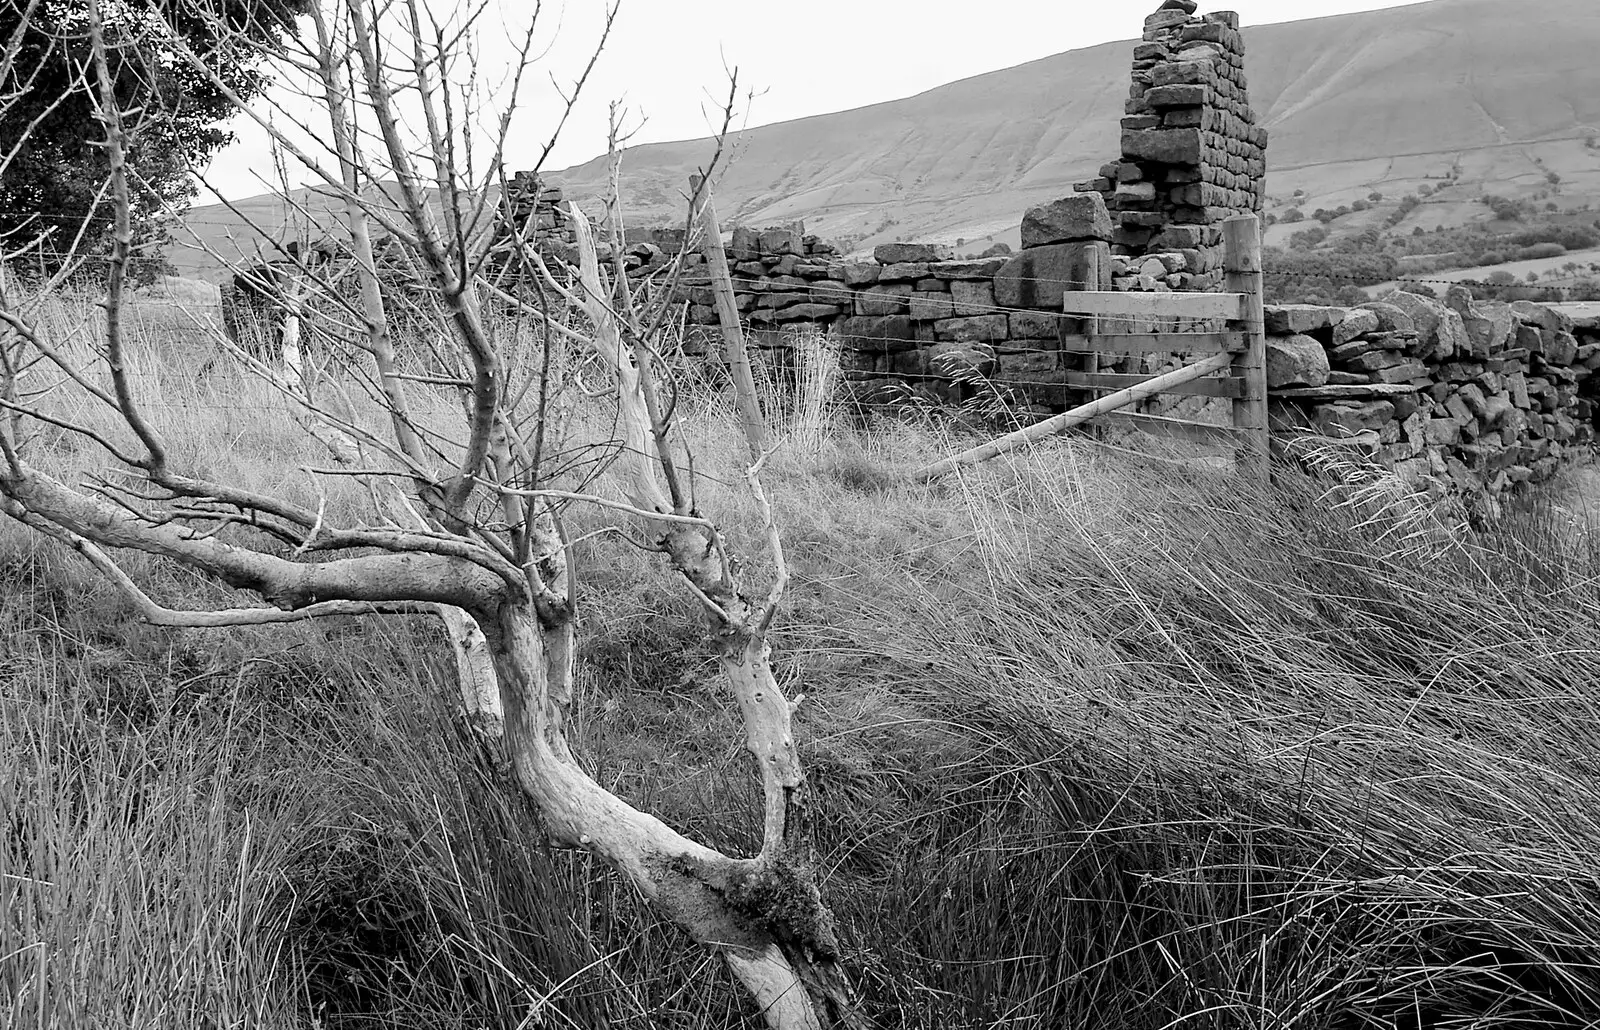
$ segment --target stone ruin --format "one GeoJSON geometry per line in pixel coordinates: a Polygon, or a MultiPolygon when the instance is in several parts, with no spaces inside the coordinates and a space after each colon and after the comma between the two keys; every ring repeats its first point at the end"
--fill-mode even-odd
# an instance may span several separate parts
{"type": "Polygon", "coordinates": [[[541,250],[550,251],[572,243],[574,239],[564,192],[560,187],[544,185],[533,172],[516,172],[508,186],[501,226],[514,226],[532,238],[528,241],[541,250]]]}
{"type": "MultiPolygon", "coordinates": [[[[1061,313],[1065,290],[1205,291],[1223,288],[1223,221],[1263,208],[1266,136],[1250,109],[1237,14],[1196,14],[1196,0],[1167,0],[1147,21],[1135,52],[1119,157],[1068,196],[1030,209],[1021,218],[1022,250],[1003,257],[959,260],[942,244],[894,243],[877,247],[870,260],[850,260],[802,228],[735,228],[725,247],[740,312],[753,343],[778,362],[796,330],[823,332],[838,343],[853,399],[867,405],[917,394],[939,401],[964,398],[979,379],[1021,414],[1051,415],[1088,398],[1066,378],[1084,356],[1063,351],[1059,339],[1078,325],[1061,313]]],[[[1594,440],[1600,393],[1600,320],[1576,321],[1546,306],[1478,302],[1458,287],[1443,301],[1399,291],[1357,308],[1267,307],[1269,408],[1277,451],[1290,454],[1309,445],[1354,449],[1417,482],[1479,498],[1547,479],[1594,440]]],[[[631,276],[649,277],[683,260],[673,302],[682,305],[685,352],[715,360],[722,347],[709,273],[680,228],[629,230],[623,258],[631,276]]],[[[532,221],[537,241],[561,257],[573,239],[559,191],[518,175],[515,213],[532,221]]],[[[1157,373],[1181,360],[1101,356],[1098,371],[1157,373]]],[[[1193,406],[1220,403],[1190,397],[1170,402],[1191,418],[1193,406]]]]}
{"type": "MultiPolygon", "coordinates": [[[[1257,125],[1248,98],[1243,42],[1237,14],[1225,11],[1197,17],[1195,0],[1169,0],[1145,21],[1143,41],[1135,47],[1130,95],[1121,124],[1121,158],[1102,166],[1099,178],[1074,186],[1077,191],[1101,194],[1116,224],[1112,252],[1120,259],[1113,269],[1113,281],[1144,275],[1151,258],[1161,260],[1172,288],[1196,291],[1215,289],[1222,281],[1223,253],[1222,222],[1236,214],[1262,211],[1265,195],[1266,130],[1257,125]]],[[[1154,282],[1141,282],[1129,288],[1155,288],[1154,282]]]]}

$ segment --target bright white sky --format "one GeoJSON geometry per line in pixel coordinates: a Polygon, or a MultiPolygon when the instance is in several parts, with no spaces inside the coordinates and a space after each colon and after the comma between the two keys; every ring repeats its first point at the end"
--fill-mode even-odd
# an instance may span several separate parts
{"type": "MultiPolygon", "coordinates": [[[[723,65],[739,67],[742,85],[755,92],[744,124],[754,126],[907,97],[948,82],[1067,51],[1140,36],[1143,18],[1159,6],[1159,0],[878,0],[804,4],[765,0],[623,0],[621,16],[580,104],[546,167],[554,170],[584,161],[605,151],[607,103],[617,98],[646,120],[634,143],[693,138],[711,134],[728,86],[723,65]]],[[[586,62],[603,23],[605,0],[544,0],[544,40],[550,44],[509,162],[513,169],[530,167],[550,132],[551,76],[568,86],[586,62]]],[[[1246,26],[1401,6],[1412,0],[1204,0],[1200,11],[1237,10],[1246,26]]],[[[238,123],[239,140],[216,158],[207,174],[226,196],[241,198],[269,191],[259,176],[271,167],[263,133],[238,123]]],[[[496,0],[506,26],[524,24],[534,0],[496,0]]],[[[494,39],[503,47],[511,31],[494,31],[481,64],[494,64],[494,39]]],[[[456,7],[454,0],[440,0],[439,7],[456,7]]]]}

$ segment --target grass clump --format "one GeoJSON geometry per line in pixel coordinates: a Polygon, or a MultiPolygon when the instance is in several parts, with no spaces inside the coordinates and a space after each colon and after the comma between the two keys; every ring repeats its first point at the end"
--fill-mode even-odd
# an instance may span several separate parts
{"type": "MultiPolygon", "coordinates": [[[[1286,469],[1261,489],[1219,472],[1074,442],[1009,457],[927,489],[903,476],[950,448],[925,427],[881,420],[865,431],[841,431],[821,386],[779,431],[795,442],[770,460],[766,479],[795,576],[774,653],[786,691],[807,694],[796,725],[811,781],[815,863],[835,918],[827,939],[856,969],[864,1001],[882,1025],[953,1028],[1428,1027],[1589,1026],[1600,1011],[1600,819],[1600,566],[1587,533],[1544,503],[1470,524],[1414,502],[1379,476],[1316,481],[1286,469]]],[[[724,970],[585,857],[549,848],[530,804],[454,713],[453,672],[436,626],[412,618],[220,633],[151,629],[69,556],[8,524],[0,527],[0,746],[0,1009],[8,1025],[139,1027],[735,1028],[760,1024],[724,970]]],[[[759,844],[757,787],[696,608],[659,562],[605,534],[580,544],[582,631],[573,744],[600,782],[711,846],[748,855],[759,844]]],[[[175,379],[156,354],[146,370],[175,449],[260,488],[308,489],[281,467],[306,449],[288,423],[226,409],[220,385],[175,379]]],[[[758,553],[763,526],[740,482],[738,435],[715,401],[687,395],[679,415],[698,446],[699,504],[744,553],[758,553]]],[[[227,601],[229,594],[156,561],[135,562],[135,574],[173,605],[227,601]]],[[[751,917],[792,899],[777,882],[740,884],[751,917]]],[[[63,475],[93,469],[93,454],[62,453],[63,475]]],[[[598,528],[574,512],[574,536],[598,528]]],[[[809,366],[826,386],[827,354],[809,366]]]]}
{"type": "Polygon", "coordinates": [[[982,743],[977,773],[949,780],[942,814],[906,819],[894,836],[924,846],[891,880],[928,886],[877,913],[905,934],[880,952],[935,960],[887,970],[888,979],[919,977],[937,995],[960,998],[977,1026],[1025,1017],[1070,1025],[1143,1026],[1587,1025],[1600,1006],[1595,964],[1599,898],[1586,856],[1595,840],[1595,684],[1600,678],[1594,563],[1526,513],[1477,538],[1440,534],[1428,548],[1385,531],[1413,514],[1346,507],[1321,484],[1290,476],[1259,493],[1227,478],[1105,466],[1106,486],[999,469],[967,494],[980,562],[934,578],[877,576],[843,660],[872,655],[881,678],[928,715],[982,743]],[[998,928],[974,943],[971,927],[998,928]]]}

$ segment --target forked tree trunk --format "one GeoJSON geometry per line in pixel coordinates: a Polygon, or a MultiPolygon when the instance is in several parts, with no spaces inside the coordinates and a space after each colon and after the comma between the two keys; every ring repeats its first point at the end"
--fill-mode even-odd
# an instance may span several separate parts
{"type": "MultiPolygon", "coordinates": [[[[683,836],[653,816],[633,808],[588,777],[572,754],[562,729],[571,683],[574,636],[570,619],[543,617],[533,607],[507,604],[496,611],[476,613],[495,664],[505,714],[507,753],[521,784],[540,807],[549,833],[558,843],[583,848],[603,859],[700,943],[719,952],[737,978],[756,999],[769,1026],[783,1030],[811,1030],[832,1025],[865,1026],[855,1012],[847,983],[837,967],[839,948],[831,918],[809,873],[784,851],[751,859],[734,859],[683,836]]],[[[745,660],[746,671],[760,673],[745,660]]]]}
{"type": "MultiPolygon", "coordinates": [[[[480,736],[490,741],[500,741],[504,732],[500,698],[493,663],[483,634],[473,617],[456,606],[442,604],[435,606],[454,659],[463,714],[480,736]]],[[[303,348],[300,286],[294,282],[284,296],[285,312],[276,349],[264,371],[276,379],[285,394],[311,404],[315,383],[303,348]]],[[[378,508],[395,525],[419,529],[429,528],[425,518],[393,477],[360,477],[378,508]]],[[[370,467],[359,444],[345,433],[321,425],[314,411],[296,406],[296,417],[309,435],[321,441],[338,464],[354,468],[370,467]]],[[[380,300],[376,317],[384,317],[380,300]]]]}

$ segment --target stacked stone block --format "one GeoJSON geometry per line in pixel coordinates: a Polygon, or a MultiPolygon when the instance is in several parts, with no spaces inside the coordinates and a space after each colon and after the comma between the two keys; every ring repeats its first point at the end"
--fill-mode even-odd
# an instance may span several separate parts
{"type": "Polygon", "coordinates": [[[559,187],[545,186],[533,172],[516,172],[508,186],[506,204],[510,225],[502,227],[502,232],[508,236],[513,231],[519,234],[527,234],[527,225],[532,224],[531,239],[539,248],[552,249],[571,244],[574,238],[568,213],[564,203],[564,191],[559,187]]]}
{"type": "Polygon", "coordinates": [[[1462,495],[1492,497],[1522,484],[1550,479],[1564,462],[1584,455],[1593,441],[1600,386],[1600,327],[1580,325],[1557,310],[1536,304],[1475,301],[1467,290],[1455,286],[1443,301],[1400,291],[1352,309],[1297,306],[1268,307],[1270,408],[1275,431],[1290,451],[1308,443],[1352,445],[1411,480],[1439,483],[1462,495]]]}
{"type": "Polygon", "coordinates": [[[1195,16],[1195,0],[1169,0],[1146,20],[1143,41],[1135,50],[1130,97],[1122,124],[1122,157],[1102,167],[1100,177],[1075,186],[1081,192],[1098,192],[1105,197],[1117,226],[1112,240],[1114,253],[1127,261],[1113,278],[1118,289],[1143,289],[1144,259],[1158,255],[1169,269],[1187,277],[1179,288],[1201,291],[1219,288],[1223,278],[1222,222],[1235,214],[1260,211],[1264,201],[1266,131],[1256,124],[1248,99],[1243,42],[1237,14],[1226,12],[1195,16]]]}

